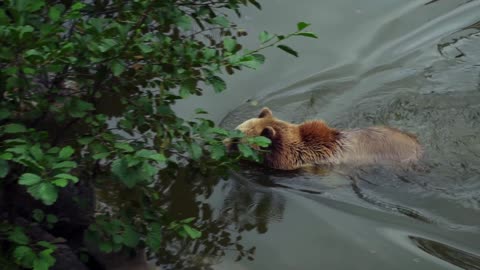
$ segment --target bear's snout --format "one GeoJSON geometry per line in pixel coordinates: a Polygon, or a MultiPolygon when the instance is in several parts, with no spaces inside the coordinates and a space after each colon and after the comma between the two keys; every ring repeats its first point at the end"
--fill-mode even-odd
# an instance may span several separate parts
{"type": "Polygon", "coordinates": [[[227,150],[227,152],[231,153],[232,152],[237,152],[238,150],[238,145],[240,141],[240,139],[238,138],[228,138],[224,140],[223,141],[223,142],[227,150]]]}

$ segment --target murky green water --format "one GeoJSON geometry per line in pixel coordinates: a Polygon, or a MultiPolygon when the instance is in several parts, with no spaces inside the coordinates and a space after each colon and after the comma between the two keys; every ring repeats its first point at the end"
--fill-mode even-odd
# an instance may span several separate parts
{"type": "Polygon", "coordinates": [[[293,27],[297,21],[312,22],[312,30],[320,36],[319,40],[293,40],[289,43],[302,53],[298,60],[273,50],[267,53],[268,62],[261,71],[242,73],[229,81],[230,90],[224,94],[190,100],[178,106],[178,110],[189,116],[189,108],[204,107],[213,113],[212,117],[226,127],[234,127],[245,119],[256,115],[262,106],[269,106],[279,118],[295,122],[321,117],[336,128],[364,127],[381,123],[416,133],[427,151],[421,166],[407,170],[384,168],[371,168],[353,171],[340,169],[315,173],[284,173],[248,166],[226,181],[214,182],[207,192],[192,193],[191,204],[180,204],[175,210],[201,215],[203,220],[217,222],[217,227],[203,228],[211,233],[208,239],[182,249],[181,258],[188,261],[189,269],[199,269],[206,265],[215,269],[252,269],[480,269],[480,1],[439,0],[435,1],[377,0],[276,1],[263,2],[264,12],[249,11],[242,23],[255,34],[264,29],[278,32],[293,27]],[[213,248],[214,239],[225,239],[213,248]],[[239,253],[243,259],[235,261],[239,253]],[[198,210],[191,212],[189,205],[198,210]]]}

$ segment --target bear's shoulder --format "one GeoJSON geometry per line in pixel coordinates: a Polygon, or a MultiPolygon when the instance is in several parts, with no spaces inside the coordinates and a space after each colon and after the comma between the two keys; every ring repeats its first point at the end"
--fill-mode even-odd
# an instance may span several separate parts
{"type": "Polygon", "coordinates": [[[299,128],[300,135],[302,140],[306,142],[319,142],[323,141],[328,142],[332,142],[338,140],[340,135],[339,131],[328,126],[324,121],[320,120],[313,120],[302,123],[299,128]]]}

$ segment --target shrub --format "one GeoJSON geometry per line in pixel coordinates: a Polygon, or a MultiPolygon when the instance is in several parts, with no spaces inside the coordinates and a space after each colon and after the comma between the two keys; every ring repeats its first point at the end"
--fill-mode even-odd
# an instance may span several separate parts
{"type": "MultiPolygon", "coordinates": [[[[11,186],[19,187],[45,206],[55,206],[63,189],[75,188],[83,182],[90,183],[100,189],[108,189],[108,183],[115,182],[118,189],[108,191],[115,193],[124,189],[138,195],[125,199],[129,202],[121,207],[98,212],[87,233],[88,240],[97,242],[103,253],[145,247],[154,252],[161,249],[163,233],[173,232],[180,237],[198,239],[202,234],[192,225],[194,218],[173,220],[155,203],[161,199],[156,182],[160,177],[174,176],[179,169],[189,166],[205,174],[215,170],[225,171],[235,166],[240,158],[259,159],[258,153],[252,149],[251,145],[268,146],[269,140],[263,137],[245,138],[238,132],[221,129],[205,117],[206,111],[198,108],[194,120],[181,119],[172,109],[176,101],[201,94],[207,89],[219,92],[225,91],[224,72],[232,74],[244,68],[257,68],[266,60],[260,53],[263,49],[275,46],[288,53],[297,56],[295,51],[281,42],[293,36],[315,37],[314,33],[302,31],[309,25],[302,22],[297,25],[297,31],[287,35],[279,35],[261,32],[258,49],[246,49],[241,44],[241,37],[248,34],[228,18],[235,13],[240,16],[241,7],[251,5],[261,8],[256,0],[161,0],[106,1],[38,0],[7,0],[0,3],[0,176],[2,192],[12,192],[11,186]],[[223,142],[227,137],[241,140],[240,154],[228,156],[223,142]]],[[[57,245],[44,241],[33,241],[28,234],[29,226],[16,221],[17,215],[55,234],[55,224],[60,221],[51,207],[25,209],[26,214],[4,208],[5,202],[0,203],[5,220],[0,227],[5,252],[24,268],[47,269],[55,264],[54,252],[57,245]]]]}

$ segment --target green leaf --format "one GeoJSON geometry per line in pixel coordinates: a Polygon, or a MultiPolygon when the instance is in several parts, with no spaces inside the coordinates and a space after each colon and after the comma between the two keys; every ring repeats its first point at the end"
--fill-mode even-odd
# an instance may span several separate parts
{"type": "Polygon", "coordinates": [[[84,137],[82,138],[81,138],[77,140],[79,144],[83,145],[87,145],[91,143],[95,138],[93,137],[84,137]]]}
{"type": "Polygon", "coordinates": [[[25,50],[24,56],[27,57],[33,56],[37,56],[41,58],[43,58],[44,54],[41,52],[35,49],[31,49],[26,51],[25,50]]]}
{"type": "Polygon", "coordinates": [[[36,258],[36,254],[35,253],[30,247],[26,246],[18,246],[14,249],[13,254],[13,256],[16,262],[20,265],[24,267],[31,268],[33,267],[33,263],[36,258]]]}
{"type": "Polygon", "coordinates": [[[7,148],[5,151],[17,154],[19,155],[23,155],[27,153],[27,149],[28,150],[26,145],[18,145],[18,146],[10,148],[7,148]]]}
{"type": "Polygon", "coordinates": [[[58,154],[60,150],[60,148],[58,147],[52,147],[46,151],[48,152],[46,153],[51,154],[58,154]]]}
{"type": "Polygon", "coordinates": [[[29,243],[29,239],[27,235],[24,233],[23,229],[19,227],[15,227],[12,231],[8,233],[8,240],[17,244],[23,245],[27,245],[29,243]]]}
{"type": "Polygon", "coordinates": [[[181,223],[189,223],[193,222],[196,218],[195,217],[192,217],[188,218],[181,220],[181,223]]]}
{"type": "Polygon", "coordinates": [[[43,7],[45,4],[44,0],[36,0],[34,1],[29,1],[28,6],[26,10],[30,12],[38,11],[39,9],[43,8],[43,7]]]}
{"type": "Polygon", "coordinates": [[[58,5],[55,5],[49,9],[48,15],[50,19],[54,22],[58,21],[59,20],[63,9],[62,10],[62,6],[58,5]]]}
{"type": "Polygon", "coordinates": [[[271,140],[269,138],[261,136],[257,137],[251,138],[253,143],[261,147],[267,147],[271,144],[271,140]]]}
{"type": "Polygon", "coordinates": [[[68,180],[66,179],[56,179],[52,181],[52,185],[53,183],[55,186],[62,187],[62,188],[67,186],[68,184],[68,180]]]}
{"type": "Polygon", "coordinates": [[[72,161],[65,161],[58,163],[53,166],[52,165],[52,169],[70,168],[74,168],[77,167],[77,163],[72,161]]]}
{"type": "Polygon", "coordinates": [[[223,41],[224,48],[229,52],[233,52],[234,51],[237,44],[237,41],[234,39],[229,37],[225,37],[223,41]]]}
{"type": "Polygon", "coordinates": [[[56,248],[57,247],[53,244],[49,242],[45,241],[38,241],[36,244],[39,246],[46,248],[46,249],[50,249],[55,250],[56,248]]]}
{"type": "Polygon", "coordinates": [[[124,168],[127,167],[128,169],[128,165],[125,159],[117,159],[113,161],[111,165],[111,172],[115,175],[122,180],[123,179],[125,178],[128,182],[125,184],[129,187],[133,187],[135,184],[135,182],[130,183],[130,181],[128,181],[127,173],[129,172],[124,168]]]}
{"type": "MultiPolygon", "coordinates": [[[[4,141],[5,143],[10,144],[26,144],[27,142],[27,141],[23,139],[18,138],[16,139],[9,139],[4,141]]],[[[17,146],[20,147],[28,147],[25,145],[20,145],[22,146],[17,146]]]]}
{"type": "Polygon", "coordinates": [[[123,183],[129,188],[131,188],[138,184],[138,183],[151,181],[153,176],[158,172],[158,168],[152,166],[147,163],[149,162],[144,162],[139,166],[128,167],[128,161],[126,158],[116,159],[116,160],[112,162],[111,167],[111,172],[123,183]]]}
{"type": "Polygon", "coordinates": [[[153,223],[150,225],[150,229],[147,234],[145,242],[148,247],[154,252],[158,251],[161,247],[162,237],[162,232],[161,225],[158,223],[153,223]]]}
{"type": "Polygon", "coordinates": [[[112,239],[115,244],[120,244],[124,242],[122,241],[124,241],[122,236],[120,235],[114,235],[112,238],[112,239]]]}
{"type": "Polygon", "coordinates": [[[266,31],[262,31],[259,35],[259,39],[262,44],[266,43],[275,37],[275,35],[271,34],[266,31]]]}
{"type": "Polygon", "coordinates": [[[304,22],[301,22],[297,23],[297,30],[300,31],[301,31],[311,25],[311,24],[304,22]]]}
{"type": "Polygon", "coordinates": [[[150,165],[148,162],[143,162],[142,166],[140,168],[141,176],[140,176],[144,182],[145,181],[152,180],[152,177],[156,174],[157,174],[159,169],[155,166],[150,165]]]}
{"type": "Polygon", "coordinates": [[[164,162],[166,161],[166,157],[162,154],[158,153],[157,152],[152,150],[143,149],[135,153],[135,156],[150,159],[159,162],[164,162]]]}
{"type": "Polygon", "coordinates": [[[26,156],[23,156],[16,159],[15,160],[16,162],[21,164],[27,167],[29,167],[33,169],[38,169],[36,170],[44,171],[45,169],[45,167],[44,167],[39,164],[34,160],[26,156]]]}
{"type": "Polygon", "coordinates": [[[61,159],[66,159],[70,157],[74,152],[74,149],[70,146],[65,146],[67,147],[63,147],[59,153],[58,156],[61,159]]]}
{"type": "Polygon", "coordinates": [[[202,149],[200,145],[196,143],[193,142],[190,146],[190,151],[192,159],[197,160],[202,156],[202,149]]]}
{"type": "Polygon", "coordinates": [[[50,214],[49,213],[46,217],[47,222],[51,224],[57,223],[58,222],[58,218],[54,215],[50,214]]]}
{"type": "Polygon", "coordinates": [[[180,87],[179,93],[182,98],[185,98],[192,94],[195,90],[197,81],[192,79],[190,79],[183,82],[182,83],[180,87]]]}
{"type": "Polygon", "coordinates": [[[0,154],[0,159],[7,160],[11,160],[13,158],[13,154],[7,152],[5,153],[0,154]]]}
{"type": "Polygon", "coordinates": [[[211,76],[207,78],[207,82],[211,85],[216,93],[218,93],[223,92],[226,88],[226,84],[224,80],[217,76],[211,76]]]}
{"type": "Polygon", "coordinates": [[[125,152],[133,152],[134,150],[135,149],[128,144],[129,143],[122,142],[118,142],[114,144],[114,147],[120,150],[123,150],[125,152]]]}
{"type": "Polygon", "coordinates": [[[76,118],[81,118],[85,116],[86,116],[87,112],[95,109],[93,105],[91,103],[75,98],[70,103],[67,109],[69,114],[73,117],[76,118]]]}
{"type": "Polygon", "coordinates": [[[199,108],[198,108],[196,109],[195,110],[195,114],[208,114],[208,112],[203,109],[199,108]]]}
{"type": "Polygon", "coordinates": [[[211,48],[203,48],[202,50],[204,58],[206,59],[210,59],[214,57],[215,57],[215,56],[217,52],[217,51],[211,48]]]}
{"type": "Polygon", "coordinates": [[[229,137],[234,138],[244,138],[246,135],[242,132],[239,130],[231,130],[233,131],[229,131],[229,137]]]}
{"type": "Polygon", "coordinates": [[[211,128],[210,127],[209,132],[218,134],[226,136],[230,133],[226,130],[218,127],[213,127],[215,128],[211,128]]]}
{"type": "Polygon", "coordinates": [[[30,152],[33,157],[36,161],[41,161],[43,159],[44,155],[42,150],[41,149],[39,144],[36,144],[30,148],[30,152]]]}
{"type": "Polygon", "coordinates": [[[248,158],[249,157],[254,157],[254,153],[252,149],[249,147],[243,144],[239,144],[238,147],[238,148],[242,155],[243,156],[248,158]]]}
{"type": "Polygon", "coordinates": [[[50,183],[46,182],[42,182],[42,183],[28,187],[27,190],[33,197],[40,200],[46,205],[51,205],[56,201],[58,196],[58,192],[56,188],[50,183]]]}
{"type": "Polygon", "coordinates": [[[24,25],[26,26],[21,26],[17,28],[21,31],[19,31],[19,35],[20,39],[23,39],[24,34],[29,33],[31,33],[35,30],[32,26],[28,25],[24,25]]]}
{"type": "Polygon", "coordinates": [[[103,53],[108,51],[113,48],[118,47],[118,43],[117,41],[113,39],[109,39],[107,38],[102,40],[100,45],[98,45],[99,50],[103,53]]]}
{"type": "Polygon", "coordinates": [[[4,132],[9,134],[22,133],[26,132],[27,130],[25,126],[21,124],[8,124],[4,126],[3,125],[4,131],[4,132]]]}
{"type": "Polygon", "coordinates": [[[255,54],[253,55],[248,55],[243,57],[240,62],[241,65],[254,69],[256,69],[261,66],[260,65],[264,63],[265,59],[265,58],[263,55],[259,54],[255,54]]]}
{"type": "Polygon", "coordinates": [[[42,222],[45,217],[45,216],[44,212],[40,209],[34,209],[33,212],[32,217],[38,222],[42,222]]]}
{"type": "Polygon", "coordinates": [[[113,251],[113,246],[111,242],[101,241],[99,244],[100,251],[107,253],[109,253],[113,251]]]}
{"type": "MultiPolygon", "coordinates": [[[[2,120],[8,118],[10,115],[10,113],[8,109],[4,108],[0,108],[0,120],[2,120]]],[[[1,14],[1,9],[0,12],[1,14]]]]}
{"type": "Polygon", "coordinates": [[[0,9],[0,24],[3,25],[8,25],[10,19],[6,14],[4,9],[0,9]]]}
{"type": "Polygon", "coordinates": [[[35,174],[29,173],[25,173],[21,175],[19,179],[19,184],[29,186],[34,185],[42,181],[41,177],[35,174]]]}
{"type": "Polygon", "coordinates": [[[178,17],[176,24],[177,25],[184,31],[189,31],[191,29],[192,25],[192,20],[190,16],[185,15],[183,16],[178,17]]]}
{"type": "Polygon", "coordinates": [[[47,270],[52,266],[54,265],[56,260],[55,259],[51,254],[55,251],[52,249],[48,249],[41,251],[38,255],[38,257],[34,260],[33,265],[33,269],[36,270],[47,270]]]}
{"type": "Polygon", "coordinates": [[[131,226],[127,226],[125,229],[123,236],[123,242],[125,245],[125,246],[133,248],[137,246],[139,242],[140,238],[140,234],[134,230],[133,229],[131,226]]]}
{"type": "Polygon", "coordinates": [[[303,36],[317,39],[318,37],[317,35],[312,32],[303,32],[295,34],[297,36],[303,36]]]}
{"type": "Polygon", "coordinates": [[[125,67],[124,63],[118,60],[113,60],[111,64],[111,68],[114,75],[117,76],[121,75],[125,69],[125,67]]]}
{"type": "Polygon", "coordinates": [[[289,47],[285,45],[278,45],[277,47],[286,52],[290,54],[296,56],[294,57],[298,57],[298,53],[296,51],[289,47]]]}
{"type": "Polygon", "coordinates": [[[210,149],[211,155],[211,156],[214,160],[218,160],[225,156],[226,150],[224,145],[218,144],[220,145],[212,145],[210,149]]]}
{"type": "Polygon", "coordinates": [[[127,166],[130,167],[132,167],[141,163],[142,161],[142,160],[134,156],[128,155],[123,158],[127,161],[127,166]]]}
{"type": "Polygon", "coordinates": [[[263,64],[264,64],[265,60],[265,56],[261,54],[253,54],[250,56],[254,57],[254,58],[258,63],[263,64]]]}
{"type": "Polygon", "coordinates": [[[110,154],[109,152],[106,152],[102,153],[98,153],[93,155],[92,158],[96,160],[104,159],[105,158],[109,156],[110,154]]]}
{"type": "Polygon", "coordinates": [[[248,1],[258,9],[261,10],[262,9],[260,4],[255,0],[250,0],[248,1]]]}
{"type": "Polygon", "coordinates": [[[218,16],[214,18],[213,17],[212,22],[215,24],[219,25],[223,27],[229,27],[230,25],[230,23],[226,17],[222,16],[218,16]]]}
{"type": "Polygon", "coordinates": [[[191,239],[197,239],[201,237],[202,233],[199,231],[193,228],[188,225],[183,225],[183,228],[187,234],[191,239]]]}
{"type": "Polygon", "coordinates": [[[8,173],[10,169],[8,162],[6,160],[0,159],[0,178],[3,178],[8,175],[8,173]]]}
{"type": "Polygon", "coordinates": [[[81,2],[77,2],[73,4],[70,8],[71,11],[77,11],[84,8],[85,6],[86,8],[86,4],[85,4],[81,2]]]}
{"type": "Polygon", "coordinates": [[[153,52],[154,50],[149,44],[141,43],[136,45],[141,49],[139,50],[143,51],[141,52],[147,54],[153,52]]]}
{"type": "Polygon", "coordinates": [[[65,179],[71,180],[72,182],[76,183],[80,180],[77,177],[70,174],[62,173],[55,175],[54,178],[65,179]]]}
{"type": "Polygon", "coordinates": [[[33,74],[37,73],[36,72],[36,69],[28,67],[23,67],[22,70],[25,74],[30,74],[28,75],[33,74]]]}

